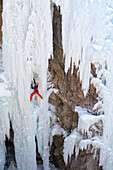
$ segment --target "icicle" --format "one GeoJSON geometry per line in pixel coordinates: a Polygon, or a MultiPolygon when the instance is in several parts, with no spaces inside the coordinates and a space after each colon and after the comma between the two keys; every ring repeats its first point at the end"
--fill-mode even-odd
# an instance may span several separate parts
{"type": "Polygon", "coordinates": [[[69,158],[71,161],[71,157],[74,151],[74,148],[77,148],[75,150],[76,154],[76,158],[79,152],[78,142],[79,144],[79,142],[82,138],[80,134],[78,133],[76,129],[74,130],[73,131],[69,136],[65,138],[64,143],[64,151],[63,149],[64,155],[64,161],[67,166],[68,162],[68,156],[69,154],[69,158]]]}

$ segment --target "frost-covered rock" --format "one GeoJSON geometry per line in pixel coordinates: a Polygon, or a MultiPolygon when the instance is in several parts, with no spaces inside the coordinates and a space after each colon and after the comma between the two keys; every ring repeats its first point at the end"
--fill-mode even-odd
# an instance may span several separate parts
{"type": "Polygon", "coordinates": [[[88,112],[86,109],[82,108],[79,106],[77,107],[76,105],[75,110],[78,111],[79,118],[78,125],[78,130],[84,137],[85,138],[91,138],[98,135],[100,136],[101,135],[102,137],[103,131],[104,115],[97,115],[99,116],[93,115],[94,114],[88,112]]]}

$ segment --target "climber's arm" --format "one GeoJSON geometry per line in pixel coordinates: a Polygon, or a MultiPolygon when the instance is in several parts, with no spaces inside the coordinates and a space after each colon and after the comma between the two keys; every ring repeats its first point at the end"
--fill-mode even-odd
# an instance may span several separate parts
{"type": "Polygon", "coordinates": [[[36,82],[34,78],[33,79],[35,85],[36,83],[36,82]]]}
{"type": "Polygon", "coordinates": [[[33,86],[33,82],[32,80],[31,88],[34,89],[36,88],[34,87],[33,86]]]}
{"type": "Polygon", "coordinates": [[[35,86],[33,88],[33,83],[34,81],[34,86],[36,84],[36,82],[34,78],[33,79],[31,86],[32,89],[36,89],[36,87],[35,86]]]}

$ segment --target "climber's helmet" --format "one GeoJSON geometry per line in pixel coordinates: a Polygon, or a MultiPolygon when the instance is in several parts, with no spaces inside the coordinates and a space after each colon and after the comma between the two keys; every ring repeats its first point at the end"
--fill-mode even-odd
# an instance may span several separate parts
{"type": "Polygon", "coordinates": [[[39,84],[40,83],[36,83],[37,87],[39,84]]]}

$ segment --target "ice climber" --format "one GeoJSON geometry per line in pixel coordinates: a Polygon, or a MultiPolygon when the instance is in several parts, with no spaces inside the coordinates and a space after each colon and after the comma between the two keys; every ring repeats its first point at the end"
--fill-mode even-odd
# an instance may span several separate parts
{"type": "Polygon", "coordinates": [[[33,81],[32,81],[31,88],[35,90],[34,91],[31,95],[30,97],[30,101],[31,101],[33,96],[36,94],[42,99],[44,98],[39,94],[38,87],[38,85],[40,84],[36,83],[35,79],[32,79],[34,80],[34,84],[35,84],[33,88],[33,81]]]}

